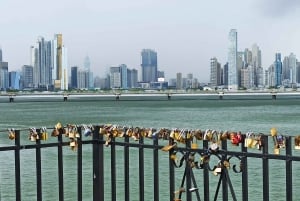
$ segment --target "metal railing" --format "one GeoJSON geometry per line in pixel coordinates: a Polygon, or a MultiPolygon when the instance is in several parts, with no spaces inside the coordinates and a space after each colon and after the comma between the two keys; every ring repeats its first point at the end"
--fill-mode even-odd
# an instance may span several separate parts
{"type": "Polygon", "coordinates": [[[83,168],[87,164],[83,164],[83,146],[92,145],[92,169],[93,197],[93,201],[105,200],[104,175],[104,149],[110,149],[110,166],[109,170],[110,174],[110,200],[117,200],[116,152],[117,148],[123,147],[124,195],[124,201],[130,201],[130,175],[130,147],[138,150],[138,177],[139,201],[147,200],[145,196],[145,149],[152,150],[153,170],[153,192],[151,196],[154,201],[160,200],[160,192],[159,173],[161,167],[159,162],[161,153],[168,155],[168,186],[163,188],[169,192],[169,201],[192,200],[216,200],[221,199],[225,201],[230,200],[238,200],[234,188],[238,185],[242,188],[240,197],[244,201],[249,200],[248,181],[248,158],[255,158],[262,161],[262,197],[264,201],[270,200],[270,159],[285,161],[285,200],[293,201],[293,162],[300,161],[300,157],[292,155],[293,137],[296,150],[300,147],[300,136],[283,136],[272,130],[270,135],[234,132],[207,130],[203,131],[197,130],[160,129],[132,127],[123,127],[111,125],[82,126],[72,125],[62,126],[58,123],[53,130],[51,135],[57,138],[57,142],[41,143],[41,140],[45,140],[49,137],[46,128],[37,129],[29,128],[29,139],[36,143],[23,145],[20,142],[20,134],[25,130],[17,130],[9,129],[9,138],[15,142],[13,146],[0,146],[0,151],[13,151],[15,164],[15,200],[22,201],[22,197],[20,152],[27,149],[35,149],[36,173],[36,200],[42,200],[42,160],[41,149],[46,149],[50,147],[57,147],[58,181],[58,197],[60,201],[64,201],[64,159],[63,146],[69,146],[77,153],[77,200],[83,200],[83,184],[82,180],[83,168]],[[236,173],[241,175],[241,185],[232,182],[229,171],[236,173]],[[216,189],[211,185],[210,178],[211,172],[219,178],[216,189]],[[175,175],[176,169],[184,169],[182,178],[175,175]],[[274,142],[274,153],[269,153],[270,147],[274,142]],[[62,135],[69,137],[70,141],[63,141],[62,135]],[[195,174],[202,174],[201,180],[195,178],[195,174]],[[158,144],[161,139],[165,140],[165,145],[158,144]],[[280,149],[285,149],[285,154],[279,154],[280,149]],[[154,143],[145,143],[145,140],[152,140],[154,143]],[[235,150],[230,150],[227,146],[234,146],[235,150]],[[257,151],[248,151],[253,147],[257,151]],[[179,178],[181,182],[179,186],[177,182],[179,178]],[[84,138],[84,136],[91,136],[91,138],[84,138]],[[233,161],[239,161],[236,165],[233,161]]]}

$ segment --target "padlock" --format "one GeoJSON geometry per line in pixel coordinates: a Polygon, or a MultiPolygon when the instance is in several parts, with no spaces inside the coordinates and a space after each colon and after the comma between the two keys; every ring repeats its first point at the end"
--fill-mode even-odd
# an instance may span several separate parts
{"type": "Polygon", "coordinates": [[[15,138],[15,133],[14,129],[9,129],[9,135],[8,136],[10,140],[14,140],[15,138]]]}
{"type": "Polygon", "coordinates": [[[193,136],[191,145],[191,149],[198,149],[197,138],[194,136],[193,136]]]}
{"type": "Polygon", "coordinates": [[[47,131],[46,133],[45,131],[41,133],[41,140],[47,140],[48,138],[48,136],[47,131]]]}
{"type": "Polygon", "coordinates": [[[174,141],[172,145],[168,145],[164,146],[161,150],[167,152],[176,147],[177,145],[176,141],[175,143],[174,141]]]}
{"type": "Polygon", "coordinates": [[[277,129],[275,128],[271,128],[270,132],[272,137],[276,136],[277,134],[277,129]]]}
{"type": "Polygon", "coordinates": [[[278,148],[274,148],[274,154],[279,155],[280,153],[280,149],[278,148]]]}
{"type": "Polygon", "coordinates": [[[294,141],[295,143],[295,149],[299,150],[300,148],[300,135],[296,136],[295,137],[294,141]]]}
{"type": "Polygon", "coordinates": [[[219,173],[220,175],[222,171],[222,168],[220,167],[216,167],[214,171],[213,172],[213,173],[216,177],[219,173]]]}
{"type": "Polygon", "coordinates": [[[228,160],[224,160],[223,163],[224,167],[228,169],[230,168],[230,162],[228,160]]]}
{"type": "Polygon", "coordinates": [[[246,135],[244,142],[244,147],[249,148],[251,146],[252,142],[252,138],[250,136],[250,132],[247,132],[246,135]]]}
{"type": "Polygon", "coordinates": [[[211,138],[210,142],[211,140],[210,149],[212,151],[218,151],[220,142],[220,138],[218,137],[220,137],[214,129],[211,133],[213,134],[211,134],[211,138]]]}
{"type": "Polygon", "coordinates": [[[210,141],[212,137],[212,133],[210,129],[207,129],[205,132],[203,139],[206,140],[210,141]]]}

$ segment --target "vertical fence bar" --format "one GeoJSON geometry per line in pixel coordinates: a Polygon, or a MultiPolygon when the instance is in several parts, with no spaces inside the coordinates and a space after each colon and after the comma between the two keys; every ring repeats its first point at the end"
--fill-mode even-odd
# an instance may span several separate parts
{"type": "Polygon", "coordinates": [[[139,140],[139,145],[140,143],[139,150],[139,199],[140,201],[144,201],[144,148],[143,150],[144,139],[142,136],[139,140]]]}
{"type": "Polygon", "coordinates": [[[269,169],[268,148],[268,136],[262,136],[263,140],[263,151],[264,157],[262,158],[263,172],[263,200],[265,201],[269,201],[269,169]]]}
{"type": "MultiPolygon", "coordinates": [[[[203,173],[203,177],[204,193],[204,199],[205,201],[209,201],[210,200],[209,189],[209,171],[207,165],[204,165],[203,173]]],[[[203,149],[206,150],[208,149],[208,142],[207,140],[203,140],[203,149]]]]}
{"type": "Polygon", "coordinates": [[[153,150],[153,164],[154,182],[153,180],[154,186],[154,200],[159,200],[159,166],[158,149],[158,137],[154,137],[153,142],[154,149],[153,150]]]}
{"type": "MultiPolygon", "coordinates": [[[[242,200],[244,201],[248,201],[248,170],[247,157],[242,157],[241,162],[242,168],[241,166],[242,170],[242,200]]],[[[247,153],[247,147],[246,147],[242,145],[241,147],[241,151],[245,153],[247,153]]],[[[242,135],[243,137],[242,143],[243,142],[245,141],[245,135],[242,135]]]]}
{"type": "Polygon", "coordinates": [[[15,185],[16,197],[16,201],[21,201],[21,185],[20,168],[20,130],[15,130],[15,163],[15,185]]]}
{"type": "Polygon", "coordinates": [[[125,186],[125,201],[130,201],[130,190],[129,186],[130,188],[129,181],[129,143],[128,145],[129,141],[129,138],[126,134],[125,137],[125,143],[126,143],[124,147],[124,170],[125,186]]]}
{"type": "MultiPolygon", "coordinates": [[[[228,201],[228,185],[227,178],[223,176],[222,181],[222,191],[223,201],[228,201]]],[[[221,141],[222,143],[222,150],[227,151],[227,140],[223,140],[221,141]]],[[[222,159],[223,163],[227,158],[227,155],[225,154],[222,155],[222,159]]],[[[222,176],[224,174],[226,174],[222,172],[222,176]]]]}
{"type": "Polygon", "coordinates": [[[77,131],[79,135],[79,138],[77,140],[78,145],[77,156],[77,197],[78,201],[82,201],[82,138],[81,127],[76,128],[78,129],[77,131]]]}
{"type": "Polygon", "coordinates": [[[40,148],[41,140],[40,142],[41,136],[40,129],[36,129],[37,134],[39,135],[39,139],[36,139],[36,174],[37,190],[37,201],[42,201],[42,181],[41,164],[41,146],[40,148]]]}
{"type": "Polygon", "coordinates": [[[58,141],[58,169],[59,185],[59,201],[64,201],[64,186],[63,169],[63,144],[61,128],[58,137],[57,135],[58,141]]]}
{"type": "MultiPolygon", "coordinates": [[[[169,151],[169,183],[170,181],[169,185],[170,199],[170,201],[172,201],[176,198],[174,196],[175,186],[175,173],[174,169],[173,160],[171,159],[172,151],[169,151]]],[[[171,138],[169,138],[169,145],[172,145],[174,140],[171,138]]]]}
{"type": "Polygon", "coordinates": [[[288,157],[292,156],[292,140],[291,136],[287,136],[289,137],[286,137],[286,200],[288,201],[292,201],[293,198],[292,193],[293,193],[292,178],[293,174],[292,173],[292,160],[288,157]]]}
{"type": "MultiPolygon", "coordinates": [[[[188,189],[191,189],[191,170],[189,158],[191,153],[190,152],[190,151],[187,151],[185,154],[185,158],[186,164],[185,163],[186,172],[185,170],[186,174],[186,200],[190,201],[192,200],[192,196],[190,190],[188,189]]],[[[186,149],[189,150],[191,147],[191,142],[190,140],[186,140],[186,149]]]]}
{"type": "Polygon", "coordinates": [[[103,135],[99,135],[99,131],[100,127],[96,126],[93,132],[93,180],[93,200],[96,201],[104,200],[104,162],[103,143],[103,135]]]}
{"type": "Polygon", "coordinates": [[[116,197],[116,153],[115,138],[112,138],[111,143],[111,200],[113,201],[117,200],[116,197]]]}

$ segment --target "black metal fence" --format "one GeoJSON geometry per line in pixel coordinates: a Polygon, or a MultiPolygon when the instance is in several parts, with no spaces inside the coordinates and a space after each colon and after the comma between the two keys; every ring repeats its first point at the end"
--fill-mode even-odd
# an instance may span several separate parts
{"type": "Polygon", "coordinates": [[[145,191],[145,150],[152,150],[153,170],[153,191],[152,200],[156,201],[160,200],[161,187],[159,181],[159,172],[161,168],[168,168],[168,176],[164,177],[168,179],[169,186],[163,188],[169,192],[169,201],[192,200],[225,200],[238,200],[235,189],[238,185],[241,189],[240,199],[244,201],[251,200],[254,194],[249,195],[249,184],[248,177],[252,175],[248,173],[248,159],[255,158],[261,160],[262,168],[256,171],[261,173],[262,183],[262,197],[264,201],[270,200],[270,184],[275,178],[270,178],[270,160],[280,160],[285,162],[285,179],[282,183],[285,187],[285,193],[281,192],[286,200],[293,201],[293,163],[300,161],[300,157],[292,154],[294,149],[300,149],[300,136],[279,135],[275,129],[271,129],[271,135],[247,133],[207,130],[203,131],[197,130],[160,129],[133,127],[123,127],[111,125],[98,125],[94,126],[80,125],[70,125],[64,126],[57,124],[55,128],[51,128],[52,132],[48,134],[46,128],[37,129],[29,128],[29,139],[35,143],[27,145],[20,144],[20,136],[24,130],[8,129],[8,138],[15,141],[14,146],[0,146],[0,151],[13,151],[15,163],[15,200],[22,201],[22,197],[20,151],[27,149],[34,149],[36,165],[36,200],[42,200],[42,162],[41,149],[46,149],[50,147],[57,147],[58,171],[58,196],[60,201],[64,201],[64,159],[63,146],[69,146],[77,153],[77,200],[83,200],[83,191],[82,172],[84,167],[83,160],[83,146],[92,145],[93,189],[93,201],[105,200],[104,175],[104,149],[110,149],[110,171],[110,197],[113,201],[117,200],[116,148],[122,147],[124,162],[123,166],[124,176],[124,201],[131,201],[130,189],[131,185],[138,185],[140,201],[146,200],[145,191]],[[132,161],[138,164],[138,181],[134,184],[130,183],[130,153],[129,148],[135,148],[138,152],[138,161],[132,161]],[[160,154],[169,155],[168,167],[160,167],[160,154]],[[241,183],[232,183],[229,171],[241,175],[241,183]],[[50,135],[57,138],[57,142],[47,143],[41,143],[41,140],[46,140],[50,135]],[[212,187],[210,180],[212,173],[219,179],[212,187]],[[183,175],[175,175],[176,169],[182,169],[183,175]],[[69,137],[68,141],[63,140],[63,135],[69,137]],[[197,179],[195,175],[201,174],[201,179],[197,179]],[[145,143],[146,140],[152,140],[153,143],[145,143]],[[92,136],[92,138],[84,138],[84,136],[92,136]],[[162,139],[165,145],[159,143],[162,139]],[[230,145],[234,149],[227,149],[230,145]],[[274,152],[270,152],[273,148],[274,152]]]}

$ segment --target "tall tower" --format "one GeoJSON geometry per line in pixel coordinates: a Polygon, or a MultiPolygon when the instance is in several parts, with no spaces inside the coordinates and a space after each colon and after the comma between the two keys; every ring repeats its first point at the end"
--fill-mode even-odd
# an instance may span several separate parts
{"type": "Polygon", "coordinates": [[[143,49],[141,53],[141,59],[142,77],[142,81],[145,82],[156,82],[157,80],[157,52],[154,51],[150,49],[143,49]]]}
{"type": "Polygon", "coordinates": [[[93,79],[93,74],[90,69],[91,64],[90,59],[87,55],[84,60],[84,68],[88,75],[87,82],[88,82],[88,86],[86,87],[91,88],[95,87],[94,86],[93,79]]]}
{"type": "Polygon", "coordinates": [[[2,48],[0,46],[0,62],[2,62],[2,48]]]}
{"type": "Polygon", "coordinates": [[[234,90],[238,89],[238,81],[237,62],[237,33],[236,29],[231,29],[229,33],[229,38],[228,36],[229,41],[228,54],[228,89],[230,90],[234,90]]]}
{"type": "Polygon", "coordinates": [[[289,56],[289,60],[288,64],[289,62],[290,77],[290,81],[292,84],[296,84],[297,82],[296,77],[297,79],[297,64],[296,64],[297,62],[296,55],[292,53],[289,56]]]}
{"type": "Polygon", "coordinates": [[[280,53],[276,53],[275,55],[274,70],[275,75],[274,78],[275,78],[274,81],[275,86],[278,86],[282,84],[282,68],[281,55],[280,53]]]}
{"type": "Polygon", "coordinates": [[[55,89],[66,90],[68,89],[68,85],[67,62],[67,50],[63,45],[62,34],[56,34],[55,33],[52,47],[53,57],[53,65],[52,78],[54,82],[54,87],[55,89]]]}

